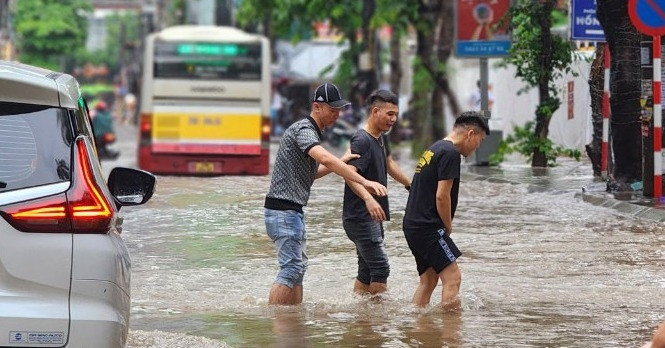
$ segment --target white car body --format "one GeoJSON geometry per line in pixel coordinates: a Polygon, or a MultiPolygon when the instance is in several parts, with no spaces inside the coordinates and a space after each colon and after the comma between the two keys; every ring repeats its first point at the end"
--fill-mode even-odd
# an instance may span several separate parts
{"type": "MultiPolygon", "coordinates": [[[[0,182],[7,180],[0,188],[0,301],[0,347],[124,347],[129,325],[131,263],[128,251],[120,235],[122,219],[117,218],[120,202],[104,179],[95,151],[89,121],[80,115],[88,115],[76,81],[72,76],[11,62],[0,62],[0,101],[5,106],[39,105],[57,112],[58,121],[62,120],[61,131],[53,130],[54,142],[71,143],[71,163],[55,169],[63,171],[55,181],[30,187],[10,186],[21,179],[22,172],[12,176],[11,171],[21,167],[8,165],[3,173],[3,163],[8,163],[0,151],[0,182]],[[82,226],[95,223],[95,217],[74,217],[78,208],[73,206],[85,200],[88,205],[80,209],[106,209],[104,231],[88,232],[82,226]],[[25,218],[30,226],[36,226],[39,231],[20,230],[16,227],[26,213],[37,218],[25,218]],[[39,208],[39,201],[58,200],[57,208],[39,208]],[[57,211],[52,219],[47,216],[48,211],[57,211]],[[80,202],[73,199],[77,193],[83,196],[80,202]],[[71,137],[67,129],[67,119],[71,126],[71,137]],[[48,223],[58,227],[48,231],[48,223]]],[[[27,127],[11,129],[18,119],[40,116],[28,113],[9,117],[0,110],[0,120],[10,126],[0,127],[0,150],[3,146],[18,147],[14,140],[24,136],[27,127]]],[[[39,175],[40,166],[52,166],[41,152],[33,161],[30,175],[39,175]]],[[[40,136],[36,130],[26,142],[48,148],[49,137],[40,136]]],[[[138,204],[145,202],[153,192],[151,188],[144,200],[138,204]]]]}

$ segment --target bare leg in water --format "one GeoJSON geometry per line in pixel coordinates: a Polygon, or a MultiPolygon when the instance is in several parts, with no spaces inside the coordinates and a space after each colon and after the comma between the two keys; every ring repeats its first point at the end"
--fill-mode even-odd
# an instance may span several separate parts
{"type": "Polygon", "coordinates": [[[445,311],[452,311],[459,310],[461,303],[459,297],[459,290],[461,283],[461,273],[456,262],[454,262],[443,269],[438,275],[433,268],[428,268],[420,277],[420,282],[413,298],[413,303],[420,307],[426,307],[429,303],[433,292],[440,278],[443,284],[441,304],[445,311]]]}

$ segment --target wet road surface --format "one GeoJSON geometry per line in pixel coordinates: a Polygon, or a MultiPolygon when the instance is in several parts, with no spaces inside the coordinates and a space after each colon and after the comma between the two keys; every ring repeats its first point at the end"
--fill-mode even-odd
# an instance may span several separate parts
{"type": "MultiPolygon", "coordinates": [[[[612,210],[581,202],[572,191],[540,191],[529,185],[492,182],[463,177],[453,237],[464,254],[459,261],[463,278],[461,290],[463,310],[458,314],[442,313],[437,306],[440,287],[435,291],[430,309],[416,309],[409,303],[418,280],[414,262],[400,228],[407,192],[394,182],[389,182],[390,202],[393,220],[385,224],[387,250],[391,265],[388,294],[379,302],[351,293],[356,270],[355,250],[341,227],[342,181],[333,174],[316,181],[305,213],[309,239],[308,244],[309,266],[304,282],[304,304],[290,308],[267,306],[267,294],[277,269],[274,251],[263,224],[263,202],[270,178],[233,176],[206,178],[159,176],[156,195],[146,205],[123,210],[125,239],[133,259],[130,347],[293,347],[640,347],[657,323],[665,318],[665,228],[658,223],[630,219],[612,210]]],[[[105,170],[113,165],[135,166],[131,129],[120,130],[118,147],[124,153],[118,161],[104,163],[105,170]]],[[[400,162],[405,173],[412,173],[413,161],[402,158],[400,162]]]]}

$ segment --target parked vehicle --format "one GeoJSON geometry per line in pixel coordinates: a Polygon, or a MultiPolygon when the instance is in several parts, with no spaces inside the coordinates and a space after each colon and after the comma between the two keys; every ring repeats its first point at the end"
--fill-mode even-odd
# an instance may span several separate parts
{"type": "Polygon", "coordinates": [[[357,131],[358,127],[342,119],[338,119],[331,127],[331,128],[323,133],[323,140],[327,142],[334,147],[339,147],[349,143],[351,138],[355,133],[357,131]]]}
{"type": "Polygon", "coordinates": [[[349,108],[348,109],[344,110],[336,121],[329,130],[326,130],[323,134],[323,140],[330,144],[331,146],[336,147],[346,146],[359,127],[365,116],[359,111],[349,108]]]}
{"type": "Polygon", "coordinates": [[[122,220],[117,216],[121,207],[142,204],[150,199],[154,191],[155,177],[148,172],[125,168],[113,168],[106,183],[95,149],[95,142],[85,101],[81,97],[77,81],[71,76],[17,63],[0,61],[0,194],[0,347],[123,347],[126,343],[130,312],[130,279],[131,265],[128,251],[121,236],[122,220]]]}

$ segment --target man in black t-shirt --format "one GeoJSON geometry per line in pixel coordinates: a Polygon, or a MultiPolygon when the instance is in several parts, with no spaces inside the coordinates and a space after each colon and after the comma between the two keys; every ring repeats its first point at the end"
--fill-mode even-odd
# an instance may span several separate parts
{"type": "Polygon", "coordinates": [[[483,116],[478,111],[463,112],[456,120],[451,133],[442,140],[436,142],[422,154],[416,167],[407,203],[403,224],[404,235],[415,259],[420,281],[413,298],[413,303],[423,308],[428,305],[432,293],[440,278],[443,285],[442,300],[441,304],[445,310],[457,310],[461,306],[458,295],[461,282],[461,274],[456,262],[461,253],[449,235],[453,232],[452,221],[457,207],[460,175],[461,156],[468,156],[476,150],[489,132],[488,126],[483,116]]]}
{"type": "MultiPolygon", "coordinates": [[[[345,188],[343,211],[343,225],[349,239],[355,243],[358,260],[358,273],[354,285],[354,292],[361,294],[376,294],[387,291],[387,280],[389,273],[389,266],[384,243],[384,233],[382,221],[390,219],[387,195],[380,197],[371,194],[362,186],[347,180],[345,188]]],[[[368,118],[366,126],[355,133],[351,139],[351,153],[361,156],[348,162],[364,178],[386,185],[388,174],[407,188],[410,184],[410,180],[401,170],[398,165],[387,153],[387,139],[382,133],[389,131],[397,119],[398,111],[398,97],[392,92],[385,90],[377,90],[367,98],[368,112],[368,118]]]]}

